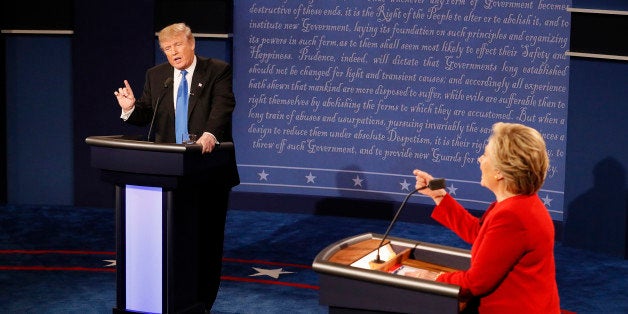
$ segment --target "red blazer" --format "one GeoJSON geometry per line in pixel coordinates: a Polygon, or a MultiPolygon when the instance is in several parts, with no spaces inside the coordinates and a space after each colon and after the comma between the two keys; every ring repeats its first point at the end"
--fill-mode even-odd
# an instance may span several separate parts
{"type": "Polygon", "coordinates": [[[437,281],[461,286],[461,295],[480,297],[479,313],[560,313],[560,307],[558,291],[555,275],[554,248],[554,227],[549,213],[537,195],[519,195],[491,204],[481,219],[470,214],[448,194],[433,211],[432,218],[452,230],[465,241],[472,244],[470,269],[441,275],[437,281]]]}

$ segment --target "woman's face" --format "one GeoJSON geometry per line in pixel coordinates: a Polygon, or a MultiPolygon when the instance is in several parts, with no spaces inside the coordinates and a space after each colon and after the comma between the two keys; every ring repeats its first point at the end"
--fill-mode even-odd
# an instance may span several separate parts
{"type": "Polygon", "coordinates": [[[478,161],[480,165],[480,169],[482,174],[481,177],[481,185],[487,188],[492,191],[494,191],[494,189],[497,185],[498,181],[496,177],[498,174],[498,172],[490,158],[488,152],[491,151],[493,143],[489,141],[484,150],[484,154],[479,157],[478,161]]]}

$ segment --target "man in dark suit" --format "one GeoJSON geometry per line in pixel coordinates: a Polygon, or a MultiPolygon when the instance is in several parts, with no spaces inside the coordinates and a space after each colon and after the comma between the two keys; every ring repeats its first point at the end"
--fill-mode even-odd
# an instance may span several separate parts
{"type": "MultiPolygon", "coordinates": [[[[181,135],[189,133],[197,136],[196,143],[202,145],[203,154],[212,152],[220,142],[232,142],[232,115],[235,105],[235,100],[232,89],[232,67],[224,61],[200,57],[195,54],[195,40],[190,28],[184,22],[167,26],[159,32],[159,44],[168,61],[147,70],[142,96],[136,99],[129,83],[125,79],[124,86],[113,92],[122,110],[121,118],[128,123],[136,125],[154,125],[155,135],[155,142],[170,143],[181,143],[181,135]],[[185,118],[184,114],[178,114],[177,106],[181,108],[187,107],[187,119],[180,122],[178,118],[185,118]]],[[[200,240],[199,250],[201,270],[199,281],[199,299],[204,303],[207,310],[211,308],[219,288],[225,223],[229,193],[232,187],[240,183],[234,152],[227,167],[223,167],[212,173],[211,178],[204,178],[203,183],[191,188],[198,190],[196,202],[205,204],[198,213],[200,240]]]]}

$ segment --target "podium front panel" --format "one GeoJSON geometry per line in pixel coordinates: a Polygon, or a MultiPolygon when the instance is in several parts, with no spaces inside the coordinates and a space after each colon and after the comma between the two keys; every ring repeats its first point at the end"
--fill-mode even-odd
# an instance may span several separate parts
{"type": "Polygon", "coordinates": [[[125,281],[126,293],[125,297],[127,310],[152,313],[162,313],[162,296],[163,292],[162,277],[163,270],[162,259],[163,238],[162,231],[162,188],[127,185],[125,191],[126,196],[125,205],[125,236],[126,240],[125,247],[125,267],[127,271],[125,281]]]}
{"type": "Polygon", "coordinates": [[[331,310],[341,308],[367,311],[377,313],[458,313],[459,303],[456,297],[447,296],[410,289],[384,285],[366,280],[361,280],[338,276],[322,274],[319,277],[319,284],[321,288],[319,292],[319,302],[330,307],[330,313],[335,312],[331,310]]]}

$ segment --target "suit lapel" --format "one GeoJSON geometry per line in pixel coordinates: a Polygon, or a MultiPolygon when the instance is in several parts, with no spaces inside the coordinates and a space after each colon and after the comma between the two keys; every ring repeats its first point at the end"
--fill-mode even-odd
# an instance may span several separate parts
{"type": "MultiPolygon", "coordinates": [[[[175,91],[177,87],[171,82],[161,97],[159,106],[158,111],[159,109],[161,119],[167,119],[160,122],[165,125],[169,125],[172,120],[172,126],[174,126],[174,101],[173,99],[175,91]]],[[[168,66],[164,66],[160,71],[160,74],[156,76],[159,77],[158,81],[165,81],[167,77],[173,78],[173,74],[174,68],[168,64],[168,66]]],[[[164,131],[162,128],[162,134],[164,131]]],[[[161,91],[158,92],[161,93],[161,91]]]]}
{"type": "Polygon", "coordinates": [[[197,104],[200,96],[201,96],[207,82],[202,79],[207,77],[206,73],[207,69],[207,62],[197,57],[197,64],[192,78],[192,82],[190,88],[190,93],[188,103],[188,117],[190,116],[197,104]]]}

